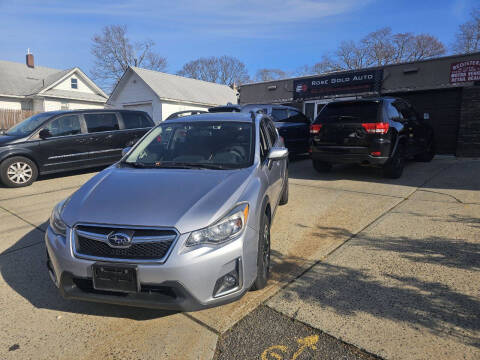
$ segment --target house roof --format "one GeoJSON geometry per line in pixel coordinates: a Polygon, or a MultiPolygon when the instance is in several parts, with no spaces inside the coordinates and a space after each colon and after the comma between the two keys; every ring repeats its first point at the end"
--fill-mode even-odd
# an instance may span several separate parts
{"type": "Polygon", "coordinates": [[[88,100],[105,102],[106,94],[97,86],[78,68],[74,68],[62,70],[39,66],[31,68],[22,63],[0,60],[0,95],[22,96],[26,96],[38,94],[43,96],[62,97],[72,99],[88,100]],[[94,87],[97,94],[91,94],[74,91],[48,89],[63,78],[74,71],[85,77],[88,82],[94,87]]]}
{"type": "Polygon", "coordinates": [[[210,82],[188,78],[156,71],[135,67],[129,68],[140,77],[157,95],[161,99],[182,101],[192,103],[210,105],[214,105],[230,103],[237,103],[237,99],[235,91],[228,86],[210,82]]]}

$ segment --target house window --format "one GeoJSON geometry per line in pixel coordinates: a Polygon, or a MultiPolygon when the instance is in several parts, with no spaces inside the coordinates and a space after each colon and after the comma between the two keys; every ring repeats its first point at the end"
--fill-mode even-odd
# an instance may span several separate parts
{"type": "Polygon", "coordinates": [[[75,78],[71,78],[71,88],[74,89],[78,89],[78,80],[75,78]]]}

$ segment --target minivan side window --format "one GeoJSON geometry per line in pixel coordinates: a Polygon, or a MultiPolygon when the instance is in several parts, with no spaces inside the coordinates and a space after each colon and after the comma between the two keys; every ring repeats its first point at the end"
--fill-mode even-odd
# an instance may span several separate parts
{"type": "Polygon", "coordinates": [[[272,108],[272,112],[271,115],[274,119],[276,121],[284,121],[289,117],[287,109],[276,108],[272,108]]]}
{"type": "Polygon", "coordinates": [[[118,130],[119,128],[118,122],[115,113],[88,113],[83,115],[84,116],[88,132],[91,133],[110,131],[118,130]]]}
{"type": "Polygon", "coordinates": [[[132,112],[128,112],[126,113],[121,113],[125,127],[125,129],[132,129],[143,128],[152,127],[152,126],[151,122],[147,119],[145,115],[141,113],[132,112]]]}
{"type": "Polygon", "coordinates": [[[57,118],[52,121],[45,127],[50,133],[52,137],[66,136],[80,134],[81,132],[81,126],[79,116],[75,114],[71,114],[73,115],[68,115],[57,118]]]}

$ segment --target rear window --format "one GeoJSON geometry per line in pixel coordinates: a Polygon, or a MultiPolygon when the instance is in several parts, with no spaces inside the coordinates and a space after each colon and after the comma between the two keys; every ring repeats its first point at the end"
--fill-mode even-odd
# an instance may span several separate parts
{"type": "Polygon", "coordinates": [[[84,114],[84,116],[88,131],[90,133],[109,131],[118,130],[119,128],[116,116],[114,113],[96,113],[92,114],[84,114]]]}
{"type": "Polygon", "coordinates": [[[144,114],[140,113],[134,113],[136,112],[131,113],[129,112],[127,113],[122,113],[122,116],[124,124],[126,129],[130,129],[145,128],[154,126],[151,123],[144,114]]]}
{"type": "Polygon", "coordinates": [[[347,103],[332,103],[325,105],[314,123],[332,123],[336,122],[347,123],[352,123],[376,122],[378,113],[380,106],[380,102],[351,102],[347,103]]]}

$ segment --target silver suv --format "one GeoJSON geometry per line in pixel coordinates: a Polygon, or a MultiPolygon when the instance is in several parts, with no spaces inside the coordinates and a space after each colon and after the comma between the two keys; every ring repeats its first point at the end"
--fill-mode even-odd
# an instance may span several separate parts
{"type": "Polygon", "coordinates": [[[45,238],[48,258],[47,264],[51,278],[65,298],[154,308],[189,311],[215,306],[236,300],[251,288],[260,289],[266,286],[270,268],[270,226],[278,204],[285,204],[288,200],[288,152],[271,119],[264,114],[234,113],[215,113],[184,117],[158,125],[149,132],[115,164],[96,175],[70,197],[55,206],[45,238]]]}

